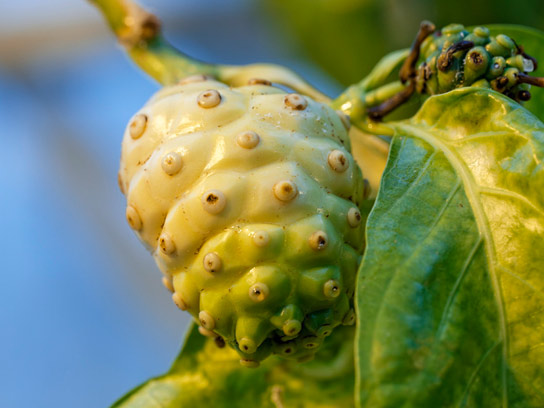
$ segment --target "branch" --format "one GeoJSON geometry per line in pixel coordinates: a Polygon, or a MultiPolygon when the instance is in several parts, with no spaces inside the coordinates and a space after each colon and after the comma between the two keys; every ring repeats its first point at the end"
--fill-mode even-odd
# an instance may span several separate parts
{"type": "Polygon", "coordinates": [[[144,71],[163,85],[173,84],[185,77],[196,74],[203,74],[217,77],[217,66],[198,61],[184,54],[171,45],[163,36],[159,19],[130,0],[89,0],[101,10],[108,24],[117,37],[119,42],[125,49],[133,61],[144,71]]]}

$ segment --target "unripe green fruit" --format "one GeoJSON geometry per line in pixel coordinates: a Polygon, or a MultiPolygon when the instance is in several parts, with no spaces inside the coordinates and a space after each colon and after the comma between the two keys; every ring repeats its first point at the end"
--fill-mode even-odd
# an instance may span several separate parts
{"type": "Polygon", "coordinates": [[[484,27],[475,27],[472,32],[468,32],[462,25],[452,24],[426,38],[421,47],[421,55],[424,61],[419,65],[415,79],[417,92],[431,94],[444,93],[459,87],[468,86],[480,86],[493,89],[503,93],[519,101],[529,100],[531,94],[526,90],[519,88],[520,82],[517,73],[526,74],[533,71],[535,67],[534,60],[522,51],[510,37],[502,34],[495,36],[489,36],[489,30],[484,27]]]}
{"type": "Polygon", "coordinates": [[[349,314],[353,307],[355,276],[363,245],[364,227],[359,206],[364,199],[365,187],[360,170],[350,154],[350,144],[345,122],[334,110],[303,95],[288,94],[264,81],[253,81],[247,86],[233,88],[205,77],[197,77],[160,90],[130,122],[123,142],[120,183],[127,197],[127,220],[138,236],[153,254],[178,307],[191,313],[200,324],[205,335],[222,337],[241,354],[243,365],[254,366],[272,352],[289,358],[308,359],[336,326],[349,323],[349,314]]]}

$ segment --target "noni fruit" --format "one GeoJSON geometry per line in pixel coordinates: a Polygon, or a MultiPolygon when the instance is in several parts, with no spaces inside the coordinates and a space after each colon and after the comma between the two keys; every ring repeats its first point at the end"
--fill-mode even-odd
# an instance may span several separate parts
{"type": "Polygon", "coordinates": [[[177,306],[190,312],[201,326],[201,333],[224,340],[240,353],[242,365],[255,366],[270,353],[302,360],[309,359],[335,326],[354,323],[353,297],[356,273],[364,243],[364,228],[360,206],[368,192],[368,187],[350,152],[349,120],[344,114],[301,94],[288,93],[265,80],[254,79],[244,86],[233,88],[205,76],[197,75],[160,90],[130,121],[123,140],[119,183],[127,199],[126,215],[129,225],[152,253],[177,306]]]}

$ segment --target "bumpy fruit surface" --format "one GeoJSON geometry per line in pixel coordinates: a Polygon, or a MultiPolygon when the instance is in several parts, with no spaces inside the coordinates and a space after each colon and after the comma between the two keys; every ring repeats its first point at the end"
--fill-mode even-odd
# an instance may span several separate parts
{"type": "Polygon", "coordinates": [[[436,94],[447,92],[458,87],[474,85],[493,89],[519,101],[530,99],[530,85],[524,83],[518,74],[527,74],[534,71],[536,62],[533,58],[524,53],[511,38],[503,34],[492,36],[486,27],[477,27],[470,31],[466,30],[462,24],[452,24],[428,37],[422,45],[421,50],[424,61],[419,65],[416,81],[416,88],[419,93],[436,94]]]}
{"type": "Polygon", "coordinates": [[[220,336],[239,352],[245,365],[253,366],[271,353],[299,359],[308,359],[337,325],[354,323],[353,298],[355,276],[363,244],[363,228],[359,206],[364,199],[365,187],[361,172],[351,156],[346,119],[327,106],[302,95],[290,94],[261,80],[251,80],[247,86],[234,88],[202,76],[197,76],[161,90],[133,117],[124,136],[119,182],[127,200],[127,221],[153,254],[177,305],[192,314],[199,323],[203,335],[220,336]]]}

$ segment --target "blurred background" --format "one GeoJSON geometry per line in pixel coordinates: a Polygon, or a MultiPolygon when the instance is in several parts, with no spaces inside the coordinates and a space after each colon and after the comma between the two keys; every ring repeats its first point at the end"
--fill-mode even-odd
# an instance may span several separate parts
{"type": "MultiPolygon", "coordinates": [[[[0,407],[104,407],[147,378],[165,372],[179,350],[189,318],[173,305],[152,259],[127,226],[124,217],[124,199],[117,187],[117,169],[122,135],[128,120],[159,87],[127,61],[96,10],[84,0],[5,0],[0,3],[0,241],[2,247],[0,297],[0,407]]],[[[167,37],[181,49],[202,60],[238,64],[265,61],[283,64],[295,69],[328,94],[335,95],[344,85],[362,78],[384,53],[409,46],[422,18],[432,20],[439,26],[452,22],[469,24],[514,23],[543,28],[544,1],[471,0],[469,9],[449,0],[149,0],[143,3],[162,17],[167,37]]]]}

